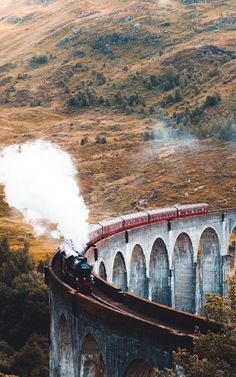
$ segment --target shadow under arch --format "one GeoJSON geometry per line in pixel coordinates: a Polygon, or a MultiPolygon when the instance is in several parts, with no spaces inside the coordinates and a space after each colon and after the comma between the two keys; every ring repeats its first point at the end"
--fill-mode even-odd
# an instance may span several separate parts
{"type": "Polygon", "coordinates": [[[60,377],[74,377],[74,373],[73,354],[72,349],[71,336],[68,324],[64,315],[63,314],[60,318],[59,325],[59,373],[60,377]]]}
{"type": "Polygon", "coordinates": [[[153,368],[145,361],[141,359],[136,359],[138,360],[135,360],[130,364],[125,372],[124,377],[154,377],[153,368]]]}
{"type": "Polygon", "coordinates": [[[182,232],[177,238],[174,246],[173,259],[174,286],[174,298],[175,308],[193,313],[195,312],[195,288],[196,284],[194,262],[193,249],[192,242],[188,234],[182,232]]]}
{"type": "Polygon", "coordinates": [[[137,244],[134,248],[132,252],[130,266],[130,278],[129,291],[142,297],[147,298],[148,298],[148,284],[146,272],[146,262],[143,250],[141,246],[137,244]]]}
{"type": "Polygon", "coordinates": [[[124,291],[126,291],[128,290],[127,283],[127,272],[124,258],[121,252],[117,252],[116,256],[115,257],[113,265],[112,282],[119,287],[124,291]]]}
{"type": "Polygon", "coordinates": [[[205,297],[206,293],[213,293],[222,294],[221,275],[220,245],[218,236],[215,230],[209,227],[205,229],[201,235],[199,243],[198,252],[198,267],[200,291],[200,304],[202,305],[205,301],[205,297]]]}
{"type": "Polygon", "coordinates": [[[106,377],[105,365],[104,363],[102,354],[100,349],[96,341],[91,335],[87,335],[84,340],[82,346],[80,354],[80,358],[79,377],[106,377]]]}
{"type": "Polygon", "coordinates": [[[98,274],[102,279],[107,280],[107,277],[105,265],[102,261],[99,266],[99,269],[98,274]]]}
{"type": "Polygon", "coordinates": [[[166,246],[164,242],[161,238],[155,240],[153,245],[150,257],[149,269],[151,297],[151,300],[167,305],[171,305],[170,282],[170,278],[169,263],[168,254],[166,246]]]}

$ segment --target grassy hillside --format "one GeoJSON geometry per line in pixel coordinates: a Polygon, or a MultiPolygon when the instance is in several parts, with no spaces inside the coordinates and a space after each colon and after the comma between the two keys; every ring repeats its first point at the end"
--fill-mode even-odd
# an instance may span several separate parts
{"type": "MultiPolygon", "coordinates": [[[[236,205],[235,191],[236,151],[235,145],[236,137],[235,115],[236,109],[236,55],[235,51],[236,15],[234,0],[197,3],[177,0],[139,1],[99,0],[95,2],[66,0],[5,0],[0,3],[0,37],[1,49],[0,72],[0,134],[1,146],[16,142],[45,138],[56,142],[73,155],[79,171],[79,179],[83,194],[90,211],[91,221],[128,211],[150,207],[164,206],[178,202],[207,201],[213,209],[236,205]]],[[[1,198],[0,233],[8,231],[14,247],[25,237],[32,243],[35,254],[40,255],[55,248],[57,244],[44,240],[36,240],[22,222],[18,214],[8,208],[1,198]]]]}

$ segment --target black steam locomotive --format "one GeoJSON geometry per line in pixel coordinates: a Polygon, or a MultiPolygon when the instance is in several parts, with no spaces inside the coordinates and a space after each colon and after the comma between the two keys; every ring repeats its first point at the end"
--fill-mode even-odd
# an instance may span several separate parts
{"type": "Polygon", "coordinates": [[[94,282],[91,274],[93,267],[87,263],[87,258],[81,254],[74,254],[67,256],[63,251],[61,254],[62,262],[62,266],[61,270],[63,279],[67,284],[71,286],[79,292],[84,294],[88,294],[92,292],[94,282]]]}

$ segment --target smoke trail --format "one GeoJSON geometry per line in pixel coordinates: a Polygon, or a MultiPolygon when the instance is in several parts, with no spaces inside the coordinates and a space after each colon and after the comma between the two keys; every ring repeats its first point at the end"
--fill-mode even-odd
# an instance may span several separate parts
{"type": "Polygon", "coordinates": [[[33,226],[35,233],[39,235],[50,233],[52,237],[57,238],[62,235],[65,240],[72,240],[73,244],[78,251],[85,245],[88,235],[88,222],[87,224],[88,211],[80,194],[78,186],[76,182],[76,170],[69,154],[63,151],[56,145],[46,141],[39,140],[35,142],[9,146],[2,150],[0,154],[0,183],[5,186],[5,200],[11,206],[19,210],[24,216],[25,221],[33,226]],[[57,228],[51,232],[49,224],[55,224],[57,228]]]}

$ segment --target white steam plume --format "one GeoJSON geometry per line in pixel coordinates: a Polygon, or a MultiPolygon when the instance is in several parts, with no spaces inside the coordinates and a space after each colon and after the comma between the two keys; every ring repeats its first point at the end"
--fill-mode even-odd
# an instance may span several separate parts
{"type": "Polygon", "coordinates": [[[76,170],[69,154],[63,151],[56,145],[46,141],[39,140],[35,142],[9,146],[2,150],[0,154],[0,183],[5,186],[5,200],[11,206],[19,210],[24,216],[26,222],[32,224],[37,235],[47,234],[50,233],[52,237],[57,238],[62,235],[65,240],[71,240],[77,250],[81,250],[85,244],[88,238],[88,211],[80,194],[78,186],[76,182],[76,170]],[[50,230],[49,224],[55,224],[57,228],[55,232],[50,230]]]}

